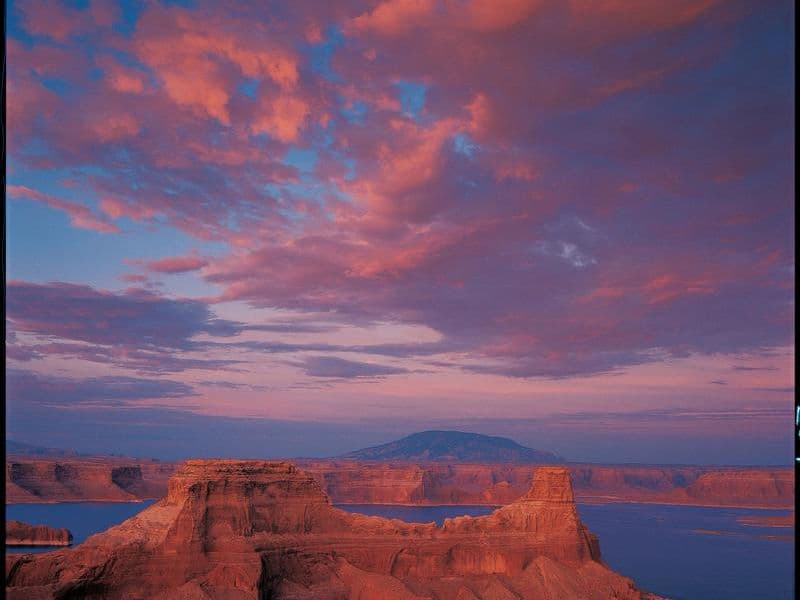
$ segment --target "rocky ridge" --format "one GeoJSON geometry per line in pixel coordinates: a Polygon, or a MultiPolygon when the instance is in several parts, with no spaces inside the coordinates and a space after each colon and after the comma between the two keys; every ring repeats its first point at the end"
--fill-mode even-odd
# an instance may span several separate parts
{"type": "Polygon", "coordinates": [[[213,599],[332,600],[379,598],[387,600],[508,600],[528,598],[549,598],[638,600],[645,597],[630,580],[613,572],[602,562],[597,539],[579,522],[568,470],[558,467],[540,467],[535,471],[529,491],[521,499],[485,517],[448,519],[441,527],[359,515],[335,508],[313,478],[284,461],[188,461],[170,480],[167,496],[132,519],[93,537],[74,549],[41,555],[7,556],[7,596],[19,599],[116,598],[213,599]]]}
{"type": "MultiPolygon", "coordinates": [[[[531,485],[533,469],[527,464],[454,464],[340,460],[301,460],[295,462],[314,478],[335,504],[395,504],[412,505],[465,504],[504,505],[521,497],[531,485]]],[[[752,468],[578,465],[567,465],[571,473],[576,497],[579,502],[646,502],[672,504],[769,508],[790,508],[794,506],[794,471],[789,468],[752,468]]],[[[168,480],[179,464],[110,457],[80,458],[38,458],[11,456],[6,463],[6,503],[35,503],[89,501],[131,501],[162,498],[166,493],[168,480]]]]}
{"type": "Polygon", "coordinates": [[[6,463],[6,503],[25,503],[81,501],[129,502],[152,498],[159,498],[164,495],[168,479],[175,470],[175,464],[110,457],[61,458],[44,458],[21,456],[10,456],[6,463]]]}
{"type": "MultiPolygon", "coordinates": [[[[462,464],[445,465],[396,462],[327,461],[310,460],[297,463],[316,479],[336,504],[374,504],[433,505],[446,504],[497,505],[507,504],[521,497],[531,485],[532,469],[528,466],[509,464],[482,465],[462,464]]],[[[580,502],[634,502],[715,506],[730,506],[768,508],[789,508],[794,506],[794,472],[788,468],[746,468],[641,466],[567,465],[572,477],[576,499],[580,502]]]]}

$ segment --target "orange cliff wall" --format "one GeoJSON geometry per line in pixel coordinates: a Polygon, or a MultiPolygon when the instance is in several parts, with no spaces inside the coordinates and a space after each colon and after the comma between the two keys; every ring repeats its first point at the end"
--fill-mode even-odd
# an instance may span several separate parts
{"type": "MultiPolygon", "coordinates": [[[[302,461],[302,467],[313,476],[336,503],[349,504],[476,504],[501,505],[519,498],[531,484],[531,467],[522,465],[425,465],[394,463],[356,463],[345,461],[302,461]]],[[[761,507],[792,507],[794,503],[794,473],[792,469],[767,468],[757,469],[682,467],[569,465],[578,502],[640,502],[761,507]]]]}
{"type": "Polygon", "coordinates": [[[19,503],[86,501],[128,502],[161,497],[165,493],[167,481],[175,469],[175,464],[110,457],[75,458],[46,458],[10,457],[6,463],[6,503],[19,503]]]}
{"type": "MultiPolygon", "coordinates": [[[[497,465],[453,464],[366,463],[343,460],[307,460],[298,462],[320,485],[335,504],[398,504],[409,505],[464,504],[503,505],[518,499],[531,485],[532,466],[511,464],[497,465]]],[[[794,506],[794,473],[792,469],[754,468],[747,469],[683,467],[569,465],[576,497],[579,502],[636,502],[788,508],[794,506]]],[[[177,464],[106,457],[76,459],[13,457],[6,464],[6,491],[8,503],[79,501],[130,501],[161,498],[166,492],[167,478],[176,470],[177,464]]]]}
{"type": "Polygon", "coordinates": [[[433,524],[414,524],[351,513],[335,508],[312,477],[286,462],[187,461],[170,480],[167,496],[128,521],[90,538],[73,550],[6,557],[6,594],[13,600],[101,597],[207,600],[211,598],[297,600],[331,600],[343,598],[497,600],[513,598],[570,598],[576,600],[641,600],[652,597],[637,590],[632,581],[611,571],[601,560],[598,541],[581,522],[576,509],[568,471],[561,467],[528,467],[533,475],[531,488],[516,501],[484,517],[447,519],[441,528],[433,524]]]}

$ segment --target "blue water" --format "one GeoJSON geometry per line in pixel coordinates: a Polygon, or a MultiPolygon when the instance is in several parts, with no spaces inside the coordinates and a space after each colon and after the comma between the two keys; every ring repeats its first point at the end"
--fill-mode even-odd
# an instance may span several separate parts
{"type": "Polygon", "coordinates": [[[737,517],[785,515],[785,511],[635,504],[611,504],[607,505],[579,505],[579,511],[582,519],[599,538],[604,559],[611,568],[634,579],[641,588],[678,600],[781,600],[794,598],[794,549],[793,528],[767,528],[746,526],[736,521],[737,517]],[[702,534],[696,530],[719,531],[727,535],[702,534]],[[789,539],[762,539],[759,535],[780,536],[789,539]]]}
{"type": "MultiPolygon", "coordinates": [[[[675,600],[787,600],[793,598],[793,569],[794,547],[793,528],[769,528],[746,526],[736,522],[739,517],[785,515],[785,511],[632,504],[610,504],[606,505],[578,505],[581,518],[600,539],[604,559],[612,569],[634,579],[639,587],[675,600]],[[788,539],[762,539],[760,535],[777,536],[788,539]],[[702,533],[697,530],[721,532],[725,535],[702,533]]],[[[6,505],[6,518],[71,529],[75,544],[136,514],[153,502],[138,503],[71,503],[38,505],[22,504],[6,505]]],[[[440,525],[445,518],[464,515],[479,516],[491,513],[493,506],[443,506],[417,507],[374,505],[343,505],[343,509],[364,514],[401,519],[410,522],[435,522],[440,525]]],[[[28,549],[7,549],[7,551],[32,551],[28,549]]]]}
{"type": "MultiPolygon", "coordinates": [[[[674,600],[786,600],[793,598],[794,554],[793,528],[769,528],[746,526],[737,522],[737,517],[785,515],[786,511],[655,505],[645,504],[610,504],[606,505],[578,505],[581,518],[600,539],[601,549],[605,561],[614,570],[633,579],[639,587],[674,600]],[[789,539],[762,539],[760,535],[779,536],[789,539]],[[696,530],[723,532],[724,535],[701,533],[696,530]]],[[[480,516],[490,513],[495,508],[484,506],[450,506],[416,507],[377,505],[342,505],[343,510],[424,523],[434,521],[440,525],[445,518],[463,515],[480,516]]]]}
{"type": "Polygon", "coordinates": [[[460,516],[484,516],[494,511],[498,507],[461,505],[455,506],[446,505],[440,506],[428,506],[422,507],[416,506],[380,505],[338,505],[338,508],[351,512],[355,512],[371,516],[378,516],[398,519],[413,523],[425,523],[436,522],[440,527],[445,519],[460,516]]]}
{"type": "MultiPolygon", "coordinates": [[[[45,504],[16,504],[6,505],[6,519],[22,521],[34,525],[46,525],[57,528],[67,527],[73,535],[73,546],[82,543],[87,537],[105,530],[126,520],[153,504],[155,500],[148,500],[136,503],[96,503],[92,502],[45,504]]],[[[52,551],[52,548],[32,548],[6,547],[8,553],[23,552],[43,552],[52,551]]]]}

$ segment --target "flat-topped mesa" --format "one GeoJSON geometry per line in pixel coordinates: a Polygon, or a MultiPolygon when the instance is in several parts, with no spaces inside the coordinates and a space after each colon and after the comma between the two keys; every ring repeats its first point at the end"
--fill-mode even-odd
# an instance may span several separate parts
{"type": "Polygon", "coordinates": [[[211,459],[207,460],[190,460],[184,463],[169,480],[167,498],[168,502],[182,502],[192,497],[197,497],[201,490],[213,494],[225,494],[239,498],[257,501],[268,501],[272,503],[279,498],[283,501],[287,499],[301,498],[305,501],[329,504],[328,500],[317,483],[306,474],[299,471],[293,464],[283,461],[239,460],[228,460],[211,459]]]}
{"type": "Polygon", "coordinates": [[[166,503],[181,505],[180,513],[168,537],[177,542],[189,540],[201,542],[208,551],[217,540],[237,536],[248,537],[258,533],[289,534],[307,533],[324,521],[324,514],[330,510],[330,502],[317,483],[310,477],[287,462],[228,460],[193,460],[186,463],[170,478],[166,503]]]}

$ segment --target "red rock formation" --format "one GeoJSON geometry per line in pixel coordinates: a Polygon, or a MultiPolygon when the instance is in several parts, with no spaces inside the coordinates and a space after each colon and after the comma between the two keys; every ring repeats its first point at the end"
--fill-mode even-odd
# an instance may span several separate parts
{"type": "Polygon", "coordinates": [[[19,521],[11,520],[6,522],[6,546],[69,546],[72,542],[72,534],[67,528],[57,529],[42,525],[32,525],[19,521]]]}
{"type": "MultiPolygon", "coordinates": [[[[512,465],[428,464],[310,460],[299,462],[303,469],[314,477],[333,502],[339,504],[393,504],[416,505],[458,504],[505,505],[519,498],[531,486],[531,466],[512,465]]],[[[640,502],[773,508],[788,508],[794,506],[794,472],[790,469],[761,468],[757,469],[639,466],[570,465],[577,501],[582,502],[640,502]]],[[[166,492],[168,478],[176,468],[175,464],[112,458],[60,459],[15,457],[7,462],[6,490],[8,503],[79,501],[130,501],[162,497],[166,492]]]]}
{"type": "Polygon", "coordinates": [[[629,580],[610,571],[601,561],[597,541],[578,520],[567,469],[545,466],[536,470],[531,488],[524,497],[486,517],[450,519],[440,529],[433,524],[414,524],[345,512],[332,506],[315,481],[288,463],[249,461],[190,461],[170,480],[168,496],[125,523],[92,537],[72,551],[7,557],[7,593],[10,598],[108,598],[219,599],[332,600],[355,599],[416,600],[489,600],[535,598],[637,600],[644,597],[629,580]]]}
{"type": "MultiPolygon", "coordinates": [[[[360,463],[345,461],[305,461],[300,463],[320,484],[336,504],[394,504],[423,505],[449,504],[502,505],[518,499],[531,484],[531,469],[515,465],[425,465],[394,463],[360,463]]],[[[570,465],[577,500],[584,502],[644,502],[674,504],[738,506],[772,508],[794,506],[794,472],[790,469],[750,469],[683,467],[570,465]]]]}
{"type": "Polygon", "coordinates": [[[108,457],[84,458],[45,458],[13,457],[6,462],[6,503],[89,501],[128,502],[151,498],[159,498],[164,495],[168,478],[174,471],[175,465],[148,461],[138,461],[108,457]]]}
{"type": "Polygon", "coordinates": [[[752,502],[753,506],[772,505],[779,499],[793,498],[794,490],[794,477],[785,476],[789,473],[764,470],[749,469],[730,472],[711,472],[705,473],[685,489],[686,496],[691,499],[712,503],[724,502],[728,498],[738,498],[744,502],[752,502]]]}
{"type": "Polygon", "coordinates": [[[713,505],[767,508],[778,507],[789,507],[794,505],[794,473],[792,469],[754,468],[644,467],[612,467],[611,466],[571,466],[578,500],[645,502],[656,502],[672,504],[713,505]]]}

